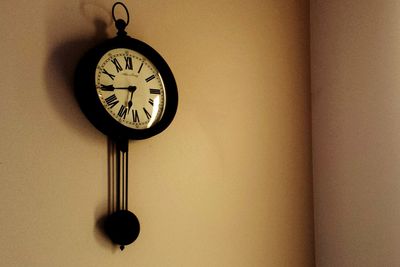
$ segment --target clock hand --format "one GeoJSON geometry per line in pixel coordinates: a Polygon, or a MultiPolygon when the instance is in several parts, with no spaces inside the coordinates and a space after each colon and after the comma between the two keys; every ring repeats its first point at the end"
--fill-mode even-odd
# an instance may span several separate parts
{"type": "Polygon", "coordinates": [[[136,91],[137,87],[135,86],[129,86],[128,89],[131,93],[132,91],[132,94],[136,91]]]}
{"type": "Polygon", "coordinates": [[[133,98],[133,94],[137,88],[135,87],[137,86],[132,86],[132,87],[130,86],[129,92],[130,96],[130,100],[128,102],[128,114],[130,110],[133,105],[132,98],[133,98]]]}
{"type": "Polygon", "coordinates": [[[123,90],[130,90],[128,91],[133,93],[136,89],[136,86],[120,87],[115,87],[112,85],[105,85],[101,84],[100,87],[100,88],[102,91],[106,91],[123,90]]]}
{"type": "Polygon", "coordinates": [[[132,106],[133,106],[132,96],[131,94],[131,98],[128,103],[128,111],[127,111],[129,115],[129,112],[132,106]]]}
{"type": "Polygon", "coordinates": [[[104,91],[113,91],[115,89],[113,85],[107,85],[101,84],[100,87],[101,90],[104,91]]]}

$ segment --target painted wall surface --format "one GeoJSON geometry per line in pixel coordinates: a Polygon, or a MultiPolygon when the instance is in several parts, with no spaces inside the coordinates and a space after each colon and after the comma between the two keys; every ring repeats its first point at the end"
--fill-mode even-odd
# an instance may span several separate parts
{"type": "Polygon", "coordinates": [[[313,266],[313,228],[310,132],[308,49],[308,1],[289,0],[205,1],[126,1],[131,15],[130,34],[150,44],[163,55],[174,72],[179,87],[180,103],[176,119],[164,133],[151,139],[130,143],[130,209],[139,217],[142,228],[138,240],[121,252],[104,237],[97,226],[98,220],[107,213],[107,139],[89,123],[79,109],[72,92],[72,80],[75,64],[84,51],[104,38],[115,34],[110,13],[113,1],[18,0],[0,2],[1,61],[0,134],[0,266],[7,266],[253,266],[313,266]]]}
{"type": "Polygon", "coordinates": [[[400,74],[400,1],[346,1],[311,1],[311,21],[313,142],[316,240],[316,266],[400,266],[400,256],[398,252],[400,245],[400,163],[400,74]]]}

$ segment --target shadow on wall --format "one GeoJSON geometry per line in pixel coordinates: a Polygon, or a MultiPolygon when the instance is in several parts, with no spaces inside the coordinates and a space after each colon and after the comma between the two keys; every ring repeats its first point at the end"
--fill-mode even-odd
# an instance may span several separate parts
{"type": "MultiPolygon", "coordinates": [[[[85,117],[81,111],[74,95],[74,77],[76,67],[80,59],[88,50],[104,40],[108,38],[107,29],[111,22],[111,9],[93,4],[81,4],[80,6],[72,2],[65,2],[62,6],[48,7],[48,14],[46,23],[47,31],[48,56],[45,67],[45,75],[43,78],[46,84],[49,101],[53,106],[53,110],[60,116],[59,120],[65,123],[67,128],[78,132],[77,134],[93,141],[100,139],[106,140],[105,136],[99,133],[85,117]],[[94,34],[88,33],[88,29],[95,27],[94,34]]],[[[115,253],[117,250],[103,233],[104,224],[104,220],[107,215],[107,202],[101,204],[96,208],[94,222],[94,236],[103,247],[112,249],[115,253]]]]}
{"type": "Polygon", "coordinates": [[[75,98],[73,82],[75,69],[79,60],[85,52],[103,40],[107,38],[106,30],[110,23],[105,14],[111,17],[106,11],[106,9],[92,4],[84,4],[80,6],[80,12],[71,13],[71,4],[67,3],[62,7],[58,7],[49,14],[47,22],[47,35],[49,55],[48,56],[44,78],[47,85],[47,89],[49,100],[53,105],[55,110],[59,115],[61,120],[66,122],[69,128],[79,131],[83,137],[95,138],[100,136],[97,131],[86,119],[80,109],[75,98]],[[87,34],[88,37],[70,37],[85,34],[84,28],[95,27],[95,35],[87,34]],[[96,16],[88,15],[92,9],[102,10],[102,16],[96,16]],[[76,16],[85,17],[89,20],[77,20],[76,16]],[[58,14],[64,14],[61,19],[58,14]]]}

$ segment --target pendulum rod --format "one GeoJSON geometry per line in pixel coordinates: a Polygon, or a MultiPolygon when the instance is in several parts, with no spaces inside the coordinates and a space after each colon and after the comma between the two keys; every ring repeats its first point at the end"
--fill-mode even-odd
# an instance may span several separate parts
{"type": "Polygon", "coordinates": [[[128,208],[128,150],[128,143],[127,139],[122,141],[117,141],[116,144],[116,180],[116,211],[123,210],[127,210],[128,208]]]}
{"type": "Polygon", "coordinates": [[[136,240],[140,231],[140,224],[135,214],[134,214],[128,210],[128,169],[129,155],[128,151],[129,141],[126,139],[110,139],[110,145],[109,149],[110,153],[109,163],[110,171],[109,183],[110,187],[109,197],[110,201],[109,205],[112,209],[105,222],[104,228],[105,232],[115,244],[119,244],[122,251],[126,245],[130,244],[136,240]]]}

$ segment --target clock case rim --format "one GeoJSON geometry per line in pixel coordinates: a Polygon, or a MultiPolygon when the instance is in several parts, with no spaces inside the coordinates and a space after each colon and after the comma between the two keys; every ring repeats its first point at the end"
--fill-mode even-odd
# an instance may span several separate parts
{"type": "Polygon", "coordinates": [[[76,98],[81,109],[89,121],[102,133],[117,140],[131,139],[136,140],[146,139],[158,134],[165,130],[173,120],[177,110],[178,102],[178,95],[176,82],[172,72],[168,65],[161,55],[154,49],[144,42],[127,36],[118,36],[107,40],[91,49],[81,58],[75,71],[74,89],[76,98]],[[99,59],[110,50],[117,48],[126,48],[136,51],[145,56],[148,60],[152,62],[159,72],[163,80],[166,99],[163,115],[159,121],[148,129],[135,129],[125,126],[117,121],[105,110],[98,97],[95,82],[95,73],[99,59]]]}

